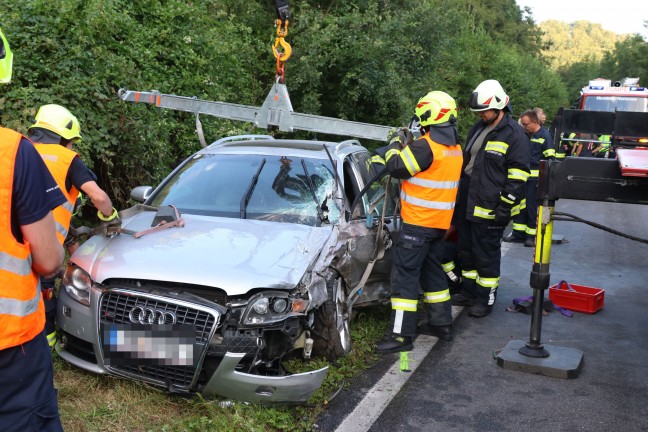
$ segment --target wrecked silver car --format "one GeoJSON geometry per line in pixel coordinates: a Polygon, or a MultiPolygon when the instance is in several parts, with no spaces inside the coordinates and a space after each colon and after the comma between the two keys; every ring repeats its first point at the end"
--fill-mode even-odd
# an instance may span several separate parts
{"type": "Polygon", "coordinates": [[[59,295],[57,317],[61,335],[57,350],[63,359],[85,370],[143,381],[179,393],[200,393],[259,403],[304,402],[322,384],[327,368],[290,376],[283,368],[282,361],[292,356],[322,355],[332,360],[351,350],[350,323],[352,308],[388,301],[392,237],[398,230],[398,182],[388,177],[373,176],[369,152],[354,139],[339,143],[274,139],[264,136],[244,136],[221,140],[198,152],[179,166],[154,190],[146,185],[134,189],[131,196],[141,204],[121,212],[122,228],[115,236],[96,235],[87,240],[70,258],[59,295]]]}

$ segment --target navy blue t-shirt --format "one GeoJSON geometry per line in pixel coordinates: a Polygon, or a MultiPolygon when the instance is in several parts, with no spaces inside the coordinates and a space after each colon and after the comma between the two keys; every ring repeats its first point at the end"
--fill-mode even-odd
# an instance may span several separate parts
{"type": "Polygon", "coordinates": [[[12,233],[17,240],[22,242],[22,233],[20,229],[20,225],[27,225],[41,220],[50,211],[67,201],[38,152],[30,141],[23,138],[20,143],[16,156],[12,197],[11,221],[12,233]]]}

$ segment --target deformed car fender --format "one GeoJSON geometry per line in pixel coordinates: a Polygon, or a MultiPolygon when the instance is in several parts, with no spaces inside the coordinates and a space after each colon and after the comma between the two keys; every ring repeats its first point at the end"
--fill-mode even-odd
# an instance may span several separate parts
{"type": "Polygon", "coordinates": [[[245,354],[227,352],[209,381],[201,391],[205,395],[217,395],[240,401],[263,404],[298,403],[306,402],[310,397],[321,385],[327,373],[328,367],[308,372],[279,377],[273,376],[254,375],[236,371],[236,367],[245,354]]]}

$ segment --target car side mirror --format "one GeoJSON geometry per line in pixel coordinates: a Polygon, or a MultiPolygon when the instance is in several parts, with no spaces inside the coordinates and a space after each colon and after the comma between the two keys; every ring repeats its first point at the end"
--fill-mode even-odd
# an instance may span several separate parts
{"type": "Polygon", "coordinates": [[[138,186],[133,189],[130,194],[130,197],[134,200],[140,203],[143,203],[151,196],[153,189],[151,186],[138,186]]]}

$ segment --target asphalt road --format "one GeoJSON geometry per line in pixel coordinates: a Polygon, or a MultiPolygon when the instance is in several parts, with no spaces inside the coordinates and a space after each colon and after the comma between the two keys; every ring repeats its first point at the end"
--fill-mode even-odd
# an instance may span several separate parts
{"type": "MultiPolygon", "coordinates": [[[[402,387],[374,419],[364,419],[367,428],[354,428],[374,432],[405,430],[412,431],[648,431],[648,245],[611,234],[581,223],[556,221],[553,234],[563,234],[569,242],[553,246],[550,265],[551,285],[563,279],[571,283],[605,289],[604,307],[594,314],[574,313],[574,317],[566,317],[555,311],[543,317],[541,341],[548,346],[562,347],[583,352],[583,366],[575,379],[562,379],[516,371],[499,367],[495,357],[511,340],[529,341],[531,316],[504,310],[517,297],[531,295],[529,276],[533,260],[533,250],[520,244],[504,244],[500,287],[493,314],[481,319],[471,318],[464,310],[455,320],[455,341],[436,343],[402,387]]],[[[345,420],[361,402],[370,405],[378,392],[374,384],[388,373],[400,373],[393,367],[398,354],[387,355],[371,370],[353,382],[330,403],[329,408],[318,420],[315,430],[328,431],[355,430],[345,420]]],[[[567,200],[558,200],[555,211],[569,213],[641,238],[648,238],[648,206],[567,200]]]]}

